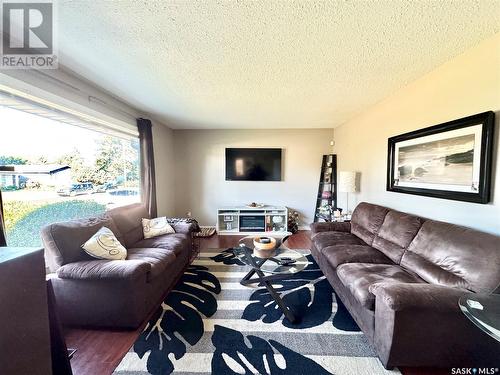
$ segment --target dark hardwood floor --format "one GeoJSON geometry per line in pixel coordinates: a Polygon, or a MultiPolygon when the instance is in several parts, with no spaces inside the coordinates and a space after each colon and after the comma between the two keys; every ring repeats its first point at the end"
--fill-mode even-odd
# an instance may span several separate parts
{"type": "MultiPolygon", "coordinates": [[[[78,329],[73,328],[67,329],[65,334],[67,346],[71,348],[78,349],[71,361],[72,370],[74,375],[106,375],[111,374],[126,353],[136,340],[143,328],[143,327],[138,328],[140,329],[127,331],[78,329]]],[[[215,235],[211,237],[199,240],[200,251],[210,248],[222,248],[231,247],[237,244],[240,237],[236,236],[223,236],[215,235]]],[[[288,246],[292,248],[310,248],[310,240],[308,231],[301,231],[288,239],[288,246]]],[[[449,375],[451,371],[442,369],[416,368],[402,368],[403,375],[449,375]]]]}

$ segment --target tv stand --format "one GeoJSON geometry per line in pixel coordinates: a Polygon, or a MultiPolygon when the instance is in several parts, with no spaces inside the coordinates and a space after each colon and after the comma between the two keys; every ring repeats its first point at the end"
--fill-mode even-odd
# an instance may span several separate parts
{"type": "Polygon", "coordinates": [[[254,234],[281,235],[287,235],[288,211],[287,207],[281,206],[270,206],[266,205],[261,207],[235,206],[229,207],[225,207],[218,209],[217,216],[217,232],[222,235],[250,235],[254,234]]]}

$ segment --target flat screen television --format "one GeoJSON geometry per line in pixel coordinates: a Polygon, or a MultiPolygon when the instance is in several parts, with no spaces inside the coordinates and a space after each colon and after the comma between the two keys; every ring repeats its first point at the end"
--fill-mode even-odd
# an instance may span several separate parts
{"type": "Polygon", "coordinates": [[[282,149],[278,148],[226,148],[225,152],[226,164],[226,180],[231,181],[281,181],[282,149]]]}

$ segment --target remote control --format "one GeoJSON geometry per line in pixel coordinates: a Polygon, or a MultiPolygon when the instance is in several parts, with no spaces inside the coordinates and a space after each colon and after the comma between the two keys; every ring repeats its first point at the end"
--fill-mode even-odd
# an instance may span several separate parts
{"type": "Polygon", "coordinates": [[[281,258],[280,263],[281,265],[286,266],[293,264],[297,261],[291,258],[285,257],[283,258],[281,258]]]}

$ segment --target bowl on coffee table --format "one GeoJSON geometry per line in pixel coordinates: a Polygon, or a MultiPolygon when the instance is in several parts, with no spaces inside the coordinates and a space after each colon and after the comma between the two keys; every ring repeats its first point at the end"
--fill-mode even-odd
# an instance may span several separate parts
{"type": "Polygon", "coordinates": [[[253,237],[253,245],[254,249],[253,252],[254,256],[259,258],[266,259],[270,258],[274,256],[277,243],[276,239],[272,237],[267,237],[264,236],[260,237],[253,237]]]}

